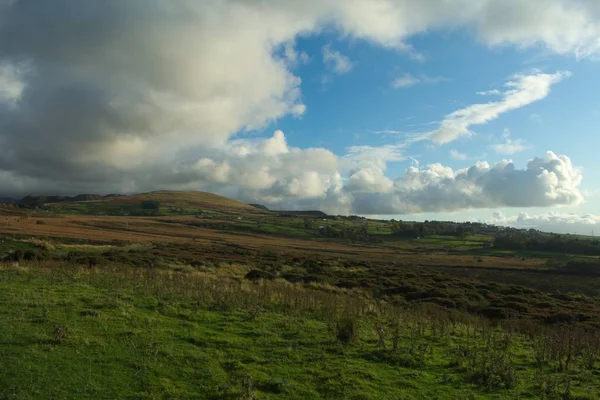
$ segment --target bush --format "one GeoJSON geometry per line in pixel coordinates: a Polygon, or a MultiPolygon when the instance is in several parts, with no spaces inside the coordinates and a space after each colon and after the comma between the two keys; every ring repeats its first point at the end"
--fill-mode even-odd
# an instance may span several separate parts
{"type": "Polygon", "coordinates": [[[15,250],[11,257],[12,261],[19,262],[23,260],[24,258],[24,252],[21,250],[15,250]]]}
{"type": "Polygon", "coordinates": [[[516,386],[517,380],[517,376],[511,350],[511,341],[510,337],[497,331],[495,332],[487,331],[489,332],[482,332],[478,340],[469,342],[459,345],[457,354],[458,354],[457,364],[463,366],[467,372],[469,381],[481,387],[486,391],[490,392],[502,389],[510,389],[516,386]]]}
{"type": "Polygon", "coordinates": [[[508,302],[503,306],[506,308],[516,311],[520,313],[528,313],[529,311],[529,307],[525,304],[517,302],[508,302]]]}
{"type": "Polygon", "coordinates": [[[412,286],[408,285],[403,285],[396,287],[390,288],[383,290],[382,294],[387,295],[394,295],[411,293],[419,291],[417,287],[412,286]]]}
{"type": "Polygon", "coordinates": [[[249,271],[245,276],[245,279],[256,282],[257,281],[261,280],[274,279],[275,277],[274,275],[268,272],[262,270],[258,270],[257,269],[249,271]]]}
{"type": "Polygon", "coordinates": [[[46,259],[46,255],[43,253],[37,252],[33,250],[27,250],[25,251],[21,250],[17,250],[10,256],[11,260],[16,262],[25,261],[37,261],[46,259]]]}
{"type": "Polygon", "coordinates": [[[359,340],[360,336],[360,328],[359,324],[358,317],[350,315],[345,315],[336,320],[336,337],[339,342],[344,345],[350,345],[355,343],[359,340]]]}
{"type": "Polygon", "coordinates": [[[37,252],[31,250],[27,250],[23,255],[23,260],[28,261],[35,261],[41,259],[41,258],[37,252]]]}
{"type": "Polygon", "coordinates": [[[158,211],[160,208],[160,203],[156,201],[142,201],[140,205],[140,207],[144,210],[153,210],[158,211]]]}
{"type": "Polygon", "coordinates": [[[478,311],[479,314],[491,319],[509,319],[513,317],[515,313],[512,309],[497,307],[486,307],[479,310],[478,311]]]}
{"type": "Polygon", "coordinates": [[[500,389],[510,389],[515,386],[517,379],[514,368],[511,363],[498,356],[498,355],[494,353],[481,359],[473,369],[470,374],[470,380],[479,385],[489,392],[500,389]]]}

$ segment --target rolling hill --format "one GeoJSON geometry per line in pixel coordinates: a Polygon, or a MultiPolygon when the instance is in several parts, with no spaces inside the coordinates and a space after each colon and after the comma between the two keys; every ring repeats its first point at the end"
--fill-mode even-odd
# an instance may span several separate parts
{"type": "Polygon", "coordinates": [[[243,203],[212,193],[196,191],[155,191],[147,193],[128,195],[121,195],[111,194],[106,196],[91,194],[84,194],[71,197],[53,196],[27,196],[19,201],[20,205],[29,208],[41,207],[56,212],[68,214],[90,214],[145,215],[149,214],[158,215],[164,215],[174,213],[195,213],[202,211],[243,213],[260,213],[264,211],[243,203]]]}

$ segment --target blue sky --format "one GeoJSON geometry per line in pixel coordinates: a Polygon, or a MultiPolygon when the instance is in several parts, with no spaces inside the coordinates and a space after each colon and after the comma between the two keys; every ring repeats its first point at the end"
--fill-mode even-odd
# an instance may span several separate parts
{"type": "MultiPolygon", "coordinates": [[[[468,167],[475,161],[497,162],[508,158],[521,168],[531,159],[548,151],[569,155],[575,165],[583,169],[584,178],[580,187],[587,195],[584,203],[576,206],[511,208],[496,209],[509,218],[523,212],[537,214],[550,212],[600,215],[600,203],[597,198],[600,169],[595,139],[600,125],[600,76],[596,59],[578,59],[573,54],[555,55],[540,47],[521,49],[510,46],[491,48],[478,42],[464,30],[453,32],[435,32],[424,34],[409,42],[427,57],[422,62],[412,59],[403,53],[378,47],[367,41],[347,40],[335,33],[303,38],[297,42],[297,50],[311,57],[297,67],[296,73],[302,80],[303,99],[308,111],[301,117],[287,117],[269,124],[259,134],[269,136],[273,129],[283,129],[290,145],[300,147],[326,147],[340,156],[346,155],[350,146],[382,146],[404,142],[407,135],[424,133],[437,126],[444,116],[460,108],[493,100],[498,96],[482,95],[485,91],[502,90],[506,81],[516,74],[569,72],[570,76],[552,87],[551,93],[543,99],[503,114],[498,118],[473,129],[473,135],[439,147],[427,142],[418,142],[404,151],[402,160],[388,163],[387,176],[401,176],[406,168],[416,162],[423,164],[438,163],[457,169],[468,167]],[[333,48],[349,60],[353,66],[348,72],[336,73],[324,62],[321,52],[325,46],[333,48]],[[511,151],[498,151],[492,146],[505,142],[507,133],[511,141],[520,145],[511,151]],[[394,88],[394,80],[408,77],[415,78],[414,84],[394,88]]],[[[381,215],[385,218],[487,220],[490,216],[490,209],[441,213],[419,213],[406,216],[381,215]]],[[[579,232],[591,233],[594,227],[576,227],[579,232]]]]}
{"type": "Polygon", "coordinates": [[[371,215],[385,218],[475,220],[564,232],[590,233],[600,222],[600,173],[595,140],[600,120],[600,76],[600,3],[594,0],[465,0],[409,2],[398,0],[332,0],[282,1],[225,0],[216,2],[108,1],[94,5],[73,0],[0,1],[0,196],[21,196],[26,194],[125,193],[164,189],[206,190],[279,209],[317,208],[332,213],[371,215]]]}
{"type": "MultiPolygon", "coordinates": [[[[548,149],[575,155],[580,165],[586,166],[586,180],[595,181],[598,177],[596,151],[590,143],[600,121],[600,78],[598,61],[578,60],[573,56],[542,56],[539,48],[522,50],[511,47],[489,48],[474,41],[472,37],[457,32],[452,34],[428,33],[414,44],[429,57],[423,62],[416,62],[402,53],[379,48],[365,41],[346,41],[333,34],[308,38],[298,41],[298,49],[312,55],[308,63],[297,68],[296,72],[302,80],[303,99],[307,105],[307,112],[300,118],[288,117],[270,124],[259,133],[271,136],[273,129],[283,129],[291,145],[302,147],[324,146],[343,156],[350,145],[382,145],[402,141],[402,133],[424,133],[450,113],[464,106],[490,101],[490,97],[477,95],[478,92],[502,88],[511,75],[539,70],[545,72],[570,71],[573,76],[552,87],[552,93],[545,99],[504,114],[499,118],[474,129],[476,135],[444,146],[430,146],[424,143],[408,153],[424,163],[440,162],[446,165],[460,167],[471,163],[451,159],[450,151],[454,149],[474,159],[498,160],[505,158],[487,147],[503,140],[504,129],[510,130],[511,136],[528,142],[525,150],[511,155],[511,159],[520,164],[548,149]],[[353,69],[341,75],[330,71],[321,58],[321,48],[329,43],[352,61],[353,69]],[[393,88],[393,80],[408,75],[418,78],[424,76],[443,79],[438,82],[417,84],[403,88],[393,88]],[[377,134],[377,132],[395,131],[400,134],[377,134]]],[[[409,160],[390,166],[390,173],[401,173],[408,164],[409,160]]]]}

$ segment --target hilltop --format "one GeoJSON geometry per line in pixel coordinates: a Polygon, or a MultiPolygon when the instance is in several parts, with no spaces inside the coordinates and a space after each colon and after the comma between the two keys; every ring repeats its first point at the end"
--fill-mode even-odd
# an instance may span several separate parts
{"type": "Polygon", "coordinates": [[[113,203],[121,203],[132,204],[144,202],[159,202],[162,206],[178,208],[190,208],[210,210],[224,210],[255,211],[254,207],[232,199],[212,193],[197,191],[156,191],[152,192],[127,196],[109,197],[106,200],[113,203]]]}

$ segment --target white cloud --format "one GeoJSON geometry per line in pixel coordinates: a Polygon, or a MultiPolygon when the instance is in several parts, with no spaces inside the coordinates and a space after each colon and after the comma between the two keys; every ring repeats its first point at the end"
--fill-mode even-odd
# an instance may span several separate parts
{"type": "Polygon", "coordinates": [[[353,210],[360,214],[407,214],[421,212],[444,212],[483,208],[516,207],[546,207],[560,205],[577,205],[584,200],[579,188],[581,181],[581,170],[573,166],[570,158],[549,152],[543,157],[530,160],[526,169],[518,170],[512,162],[504,160],[491,167],[487,162],[478,162],[467,169],[455,170],[440,164],[432,164],[422,168],[415,166],[408,168],[402,177],[395,180],[393,190],[388,193],[374,193],[354,196],[353,210]]]}
{"type": "Polygon", "coordinates": [[[523,139],[514,139],[514,140],[510,138],[510,131],[506,128],[503,134],[504,142],[491,145],[490,148],[492,148],[496,153],[506,155],[510,155],[518,153],[528,149],[528,147],[523,139]]]}
{"type": "Polygon", "coordinates": [[[600,51],[600,28],[598,8],[598,2],[594,0],[574,1],[528,0],[529,1],[508,0],[504,1],[487,1],[485,7],[485,14],[477,21],[478,31],[481,39],[491,45],[517,45],[523,47],[530,47],[542,44],[555,53],[562,54],[570,53],[581,59],[596,54],[600,51]]]}
{"type": "Polygon", "coordinates": [[[388,162],[394,162],[406,160],[407,158],[404,152],[407,145],[406,143],[402,144],[393,144],[381,146],[370,146],[366,145],[362,146],[351,146],[346,149],[347,153],[344,158],[347,164],[350,168],[375,166],[377,169],[385,170],[388,162]]]}
{"type": "Polygon", "coordinates": [[[393,181],[386,176],[383,170],[375,166],[363,168],[355,172],[351,173],[349,178],[346,183],[344,189],[352,193],[389,193],[393,188],[393,181]]]}
{"type": "Polygon", "coordinates": [[[521,229],[535,229],[548,232],[565,233],[573,233],[587,235],[596,234],[600,234],[600,216],[589,214],[581,215],[570,213],[561,213],[551,212],[546,214],[532,215],[524,212],[514,216],[507,217],[501,212],[494,212],[491,217],[487,222],[493,224],[513,227],[521,229]]]}
{"type": "Polygon", "coordinates": [[[286,60],[290,67],[295,67],[300,64],[306,64],[310,62],[310,58],[306,52],[302,51],[298,51],[295,47],[295,42],[289,42],[284,45],[283,54],[286,60]]]}
{"type": "Polygon", "coordinates": [[[406,74],[402,76],[394,79],[391,86],[397,89],[409,87],[420,84],[432,84],[442,82],[448,80],[443,77],[430,77],[426,75],[414,76],[410,74],[406,74]]]}
{"type": "Polygon", "coordinates": [[[463,153],[460,152],[454,149],[453,148],[450,152],[450,155],[452,159],[457,160],[466,160],[469,158],[467,154],[463,153]]]}
{"type": "Polygon", "coordinates": [[[485,96],[497,96],[502,94],[502,92],[501,91],[497,89],[492,89],[494,90],[483,91],[477,92],[478,95],[485,96]]]}
{"type": "Polygon", "coordinates": [[[9,106],[15,106],[16,103],[20,98],[25,87],[24,77],[23,77],[26,67],[23,65],[18,65],[11,63],[0,63],[0,103],[4,103],[9,106]]]}
{"type": "Polygon", "coordinates": [[[420,82],[419,79],[409,74],[396,78],[392,83],[392,87],[397,88],[403,88],[413,86],[420,82]]]}
{"type": "Polygon", "coordinates": [[[353,62],[346,56],[342,54],[337,50],[333,50],[329,44],[323,47],[323,62],[332,70],[336,73],[340,74],[344,74],[350,72],[353,67],[353,62]]]}
{"type": "Polygon", "coordinates": [[[497,118],[504,113],[527,105],[544,98],[549,94],[551,86],[559,82],[566,77],[570,76],[570,72],[565,71],[552,74],[538,72],[528,75],[517,75],[504,85],[508,88],[502,94],[502,99],[498,101],[471,105],[453,112],[445,117],[439,128],[427,134],[435,144],[444,144],[455,140],[461,137],[474,135],[470,128],[474,125],[481,125],[497,118]]]}

